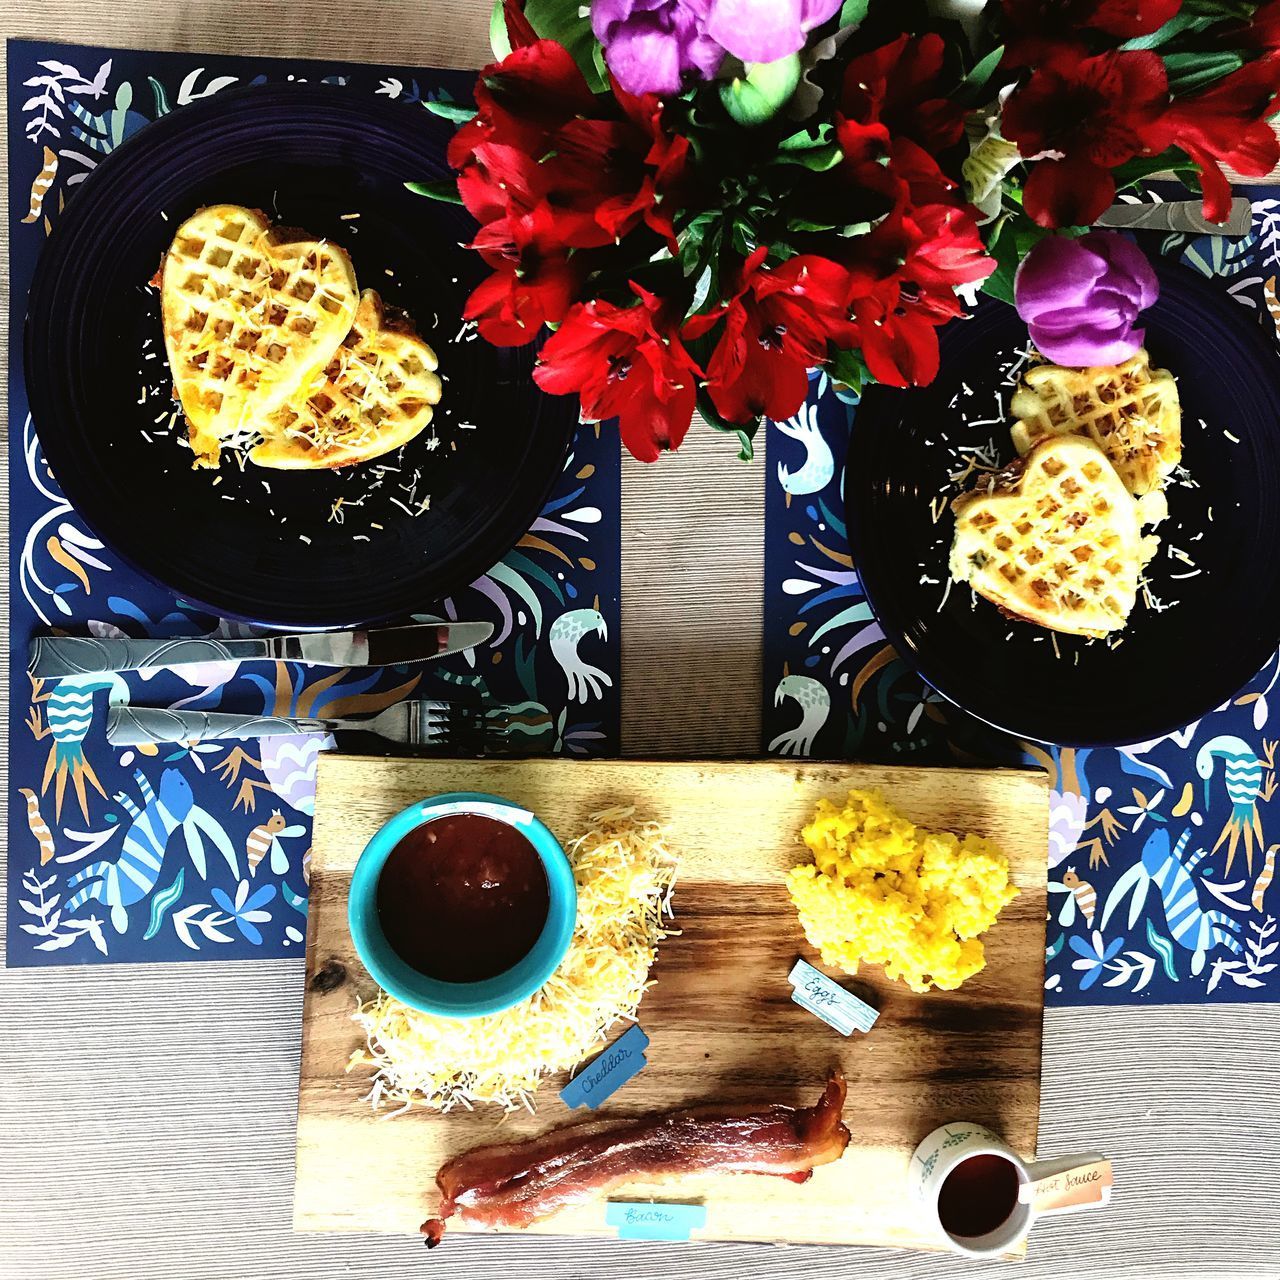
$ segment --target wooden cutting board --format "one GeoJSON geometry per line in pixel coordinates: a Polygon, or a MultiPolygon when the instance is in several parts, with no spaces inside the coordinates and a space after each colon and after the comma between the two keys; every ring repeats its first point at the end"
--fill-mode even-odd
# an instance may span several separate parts
{"type": "MultiPolygon", "coordinates": [[[[315,817],[299,1106],[294,1222],[296,1230],[413,1233],[436,1209],[435,1172],[449,1156],[478,1144],[533,1134],[591,1113],[567,1110],[557,1095],[567,1076],[549,1079],[538,1093],[538,1115],[416,1110],[390,1120],[378,1119],[364,1100],[368,1069],[345,1070],[350,1054],[364,1042],[350,1012],[376,988],[353,951],[345,917],[352,868],[369,838],[388,817],[428,795],[461,789],[497,793],[536,811],[563,842],[582,831],[587,814],[616,803],[664,823],[681,861],[674,899],[676,936],[663,942],[639,1016],[651,1041],[646,1068],[605,1103],[598,1114],[617,1117],[708,1102],[813,1104],[831,1067],[842,1065],[850,1083],[845,1118],[854,1135],[845,1156],[802,1185],[767,1177],[720,1175],[628,1188],[625,1197],[703,1202],[708,1210],[703,1238],[935,1247],[904,1191],[910,1153],[926,1132],[949,1120],[973,1120],[991,1126],[1025,1156],[1034,1156],[1038,1124],[1043,990],[1048,792],[1043,774],[1003,770],[929,769],[759,761],[748,763],[398,760],[321,756],[315,817]],[[1021,893],[986,937],[987,967],[957,992],[919,996],[867,969],[853,985],[881,1010],[871,1034],[846,1039],[791,1001],[787,975],[798,954],[816,963],[781,881],[784,871],[808,857],[797,835],[821,796],[840,801],[850,787],[879,787],[897,808],[918,824],[986,834],[1004,848],[1021,893]]],[[[592,1203],[566,1211],[532,1229],[558,1234],[608,1235],[603,1205],[592,1203]]]]}

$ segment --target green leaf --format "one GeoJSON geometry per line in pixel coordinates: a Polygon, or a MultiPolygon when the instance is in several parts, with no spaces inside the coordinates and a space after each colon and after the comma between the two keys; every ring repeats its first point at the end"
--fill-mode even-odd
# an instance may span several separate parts
{"type": "Polygon", "coordinates": [[[749,67],[745,78],[736,78],[720,85],[720,94],[723,105],[731,117],[740,124],[750,127],[761,124],[773,118],[793,95],[798,84],[802,69],[799,54],[792,54],[772,62],[755,64],[749,67]]]}
{"type": "Polygon", "coordinates": [[[1008,219],[1000,225],[992,240],[988,244],[988,252],[997,262],[997,270],[982,283],[981,291],[1009,304],[1014,305],[1014,278],[1020,258],[1016,233],[1012,225],[1012,214],[1008,219]]]}
{"type": "Polygon", "coordinates": [[[501,61],[507,57],[512,51],[504,13],[504,0],[494,0],[490,18],[490,44],[495,60],[501,61]]]}
{"type": "Polygon", "coordinates": [[[1185,8],[1155,31],[1129,40],[1120,46],[1120,50],[1150,50],[1157,49],[1185,33],[1200,33],[1220,20],[1220,16],[1197,15],[1185,8]]]}
{"type": "Polygon", "coordinates": [[[827,373],[833,384],[846,387],[856,395],[860,396],[863,386],[869,375],[866,364],[861,352],[856,350],[833,350],[826,366],[827,373]]]}
{"type": "Polygon", "coordinates": [[[837,144],[833,143],[810,149],[779,152],[775,159],[775,164],[801,165],[815,172],[824,172],[838,166],[844,158],[842,149],[837,144]]]}
{"type": "Polygon", "coordinates": [[[743,461],[751,461],[754,456],[753,439],[760,426],[760,420],[755,418],[744,424],[730,422],[719,414],[705,388],[700,388],[697,393],[696,401],[698,410],[706,422],[716,430],[737,436],[740,447],[739,458],[743,461]]]}
{"type": "Polygon", "coordinates": [[[462,201],[457,189],[456,182],[452,179],[444,179],[427,182],[404,182],[405,188],[414,193],[442,202],[461,205],[462,201]]]}
{"type": "Polygon", "coordinates": [[[1234,18],[1242,21],[1249,18],[1258,6],[1255,0],[1184,0],[1181,11],[1200,16],[1210,17],[1215,21],[1222,21],[1229,18],[1234,18]]]}
{"type": "Polygon", "coordinates": [[[813,221],[801,218],[790,218],[786,224],[787,229],[794,232],[835,232],[843,237],[851,238],[866,234],[871,230],[871,223],[867,221],[844,224],[840,224],[829,221],[813,221]]]}
{"type": "Polygon", "coordinates": [[[754,227],[748,222],[735,220],[732,225],[730,239],[733,249],[744,258],[750,255],[757,248],[759,243],[754,227]]]}
{"type": "Polygon", "coordinates": [[[684,228],[678,232],[679,258],[683,275],[687,278],[695,276],[708,264],[718,245],[717,234],[722,214],[720,210],[708,210],[699,214],[684,228]]]}
{"type": "Polygon", "coordinates": [[[974,105],[981,101],[983,92],[999,66],[1004,54],[1004,46],[1001,45],[982,58],[967,74],[961,82],[953,97],[968,105],[974,105]]]}
{"type": "Polygon", "coordinates": [[[866,18],[870,5],[870,0],[845,0],[840,11],[838,24],[840,28],[861,24],[866,18]]]}
{"type": "Polygon", "coordinates": [[[1169,92],[1175,97],[1182,97],[1209,86],[1244,65],[1244,58],[1238,51],[1224,50],[1210,53],[1199,52],[1171,54],[1164,58],[1169,80],[1169,92]]]}
{"type": "Polygon", "coordinates": [[[450,101],[440,100],[427,100],[422,103],[427,110],[440,117],[458,123],[466,123],[473,119],[477,113],[477,108],[450,101]]]}
{"type": "Polygon", "coordinates": [[[1112,170],[1117,191],[1133,186],[1153,174],[1169,172],[1174,173],[1197,171],[1198,165],[1177,148],[1171,148],[1157,155],[1148,157],[1138,156],[1112,170]]]}
{"type": "Polygon", "coordinates": [[[523,13],[539,36],[556,41],[565,47],[577,63],[593,93],[608,92],[608,81],[601,64],[597,63],[596,51],[600,48],[591,27],[589,9],[579,0],[526,0],[523,13]]]}
{"type": "Polygon", "coordinates": [[[784,139],[777,145],[780,152],[797,152],[824,148],[834,141],[834,132],[832,124],[824,122],[815,129],[811,127],[800,130],[784,139]]]}
{"type": "Polygon", "coordinates": [[[685,315],[691,315],[699,311],[707,302],[711,289],[713,272],[709,264],[703,271],[695,284],[691,301],[685,315]]]}

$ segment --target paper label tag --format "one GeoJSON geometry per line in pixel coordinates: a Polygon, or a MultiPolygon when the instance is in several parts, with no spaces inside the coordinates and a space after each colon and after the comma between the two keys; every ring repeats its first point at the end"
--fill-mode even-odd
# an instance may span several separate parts
{"type": "Polygon", "coordinates": [[[707,1212],[704,1205],[643,1202],[609,1201],[606,1206],[606,1223],[617,1228],[618,1239],[688,1241],[691,1231],[706,1226],[707,1212]]]}
{"type": "Polygon", "coordinates": [[[648,1037],[637,1023],[615,1040],[595,1059],[561,1090],[560,1096],[563,1102],[572,1109],[584,1105],[593,1110],[640,1071],[647,1063],[644,1052],[650,1043],[648,1037]]]}
{"type": "Polygon", "coordinates": [[[802,959],[798,959],[789,975],[793,1000],[845,1036],[856,1030],[864,1033],[870,1030],[878,1017],[878,1011],[802,959]]]}
{"type": "Polygon", "coordinates": [[[1104,1160],[1060,1172],[1021,1186],[1018,1200],[1030,1204],[1034,1212],[1040,1213],[1072,1207],[1109,1202],[1113,1182],[1111,1161],[1104,1160]]]}

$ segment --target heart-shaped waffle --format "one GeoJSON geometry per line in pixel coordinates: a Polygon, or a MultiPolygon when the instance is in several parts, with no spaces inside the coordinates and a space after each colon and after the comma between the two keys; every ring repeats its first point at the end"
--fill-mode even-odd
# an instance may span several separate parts
{"type": "Polygon", "coordinates": [[[297,231],[273,227],[259,212],[234,205],[214,205],[199,211],[178,227],[161,269],[162,317],[166,348],[177,394],[188,422],[188,435],[197,466],[217,466],[224,442],[241,443],[254,436],[262,420],[312,382],[328,365],[351,326],[357,305],[357,284],[350,259],[342,248],[297,231]]]}
{"type": "Polygon", "coordinates": [[[381,298],[375,290],[364,290],[350,331],[327,366],[297,398],[282,406],[260,424],[264,440],[250,452],[250,460],[260,466],[286,469],[335,468],[360,462],[394,451],[420,433],[430,423],[442,390],[434,351],[405,324],[387,322],[381,298]]]}
{"type": "Polygon", "coordinates": [[[1139,508],[1101,449],[1083,436],[1052,436],[1033,447],[1027,455],[952,502],[956,525],[950,560],[951,575],[1008,613],[1057,631],[1100,637],[1123,628],[1135,602],[1141,570],[1159,545],[1155,536],[1142,537],[1139,508]]]}
{"type": "Polygon", "coordinates": [[[1141,350],[1119,366],[1076,369],[1047,364],[1030,367],[1011,401],[1011,412],[1018,420],[1010,430],[1017,452],[1025,455],[1037,442],[1051,435],[1073,434],[1088,437],[1103,450],[1130,493],[1141,496],[1158,491],[1181,458],[1181,409],[1176,381],[1168,371],[1151,368],[1147,351],[1141,350]]]}

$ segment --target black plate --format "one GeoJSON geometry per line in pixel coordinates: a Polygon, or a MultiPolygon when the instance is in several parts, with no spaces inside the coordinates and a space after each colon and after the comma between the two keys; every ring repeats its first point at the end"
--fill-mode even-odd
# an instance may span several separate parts
{"type": "Polygon", "coordinates": [[[573,398],[545,398],[531,383],[534,349],[501,350],[460,332],[462,303],[486,268],[461,245],[475,229],[466,212],[411,194],[403,183],[447,177],[444,151],[453,129],[424,110],[334,86],[282,85],[227,91],[156,121],[103,161],[59,219],[36,267],[26,328],[26,377],[33,418],[48,461],[73,506],[115,553],[180,596],[217,613],[293,628],[350,625],[420,610],[485,572],[529,529],[562,466],[578,418],[573,398]],[[283,472],[225,462],[218,473],[190,469],[190,453],[165,432],[173,408],[155,290],[146,288],[178,223],[201,206],[219,202],[242,203],[342,244],[350,251],[361,287],[378,288],[387,303],[407,310],[436,351],[446,383],[436,422],[404,450],[398,474],[376,472],[378,461],[333,472],[283,472]],[[429,493],[430,511],[413,517],[396,504],[416,507],[429,493]],[[342,524],[329,518],[338,497],[345,498],[342,524]]]}
{"type": "Polygon", "coordinates": [[[1208,712],[1235,694],[1273,654],[1280,639],[1280,358],[1253,314],[1187,268],[1161,263],[1161,298],[1145,319],[1152,363],[1176,373],[1183,411],[1184,463],[1196,487],[1174,483],[1168,490],[1170,518],[1157,529],[1163,543],[1146,576],[1164,611],[1137,604],[1120,644],[1056,636],[1028,624],[1008,621],[990,604],[957,585],[942,605],[953,522],[948,509],[935,524],[930,501],[954,493],[955,449],[994,439],[1002,462],[1014,457],[1006,426],[989,421],[1008,414],[1010,361],[1027,342],[1025,327],[1011,307],[985,298],[972,320],[950,324],[942,335],[942,370],[932,387],[906,392],[875,387],[857,409],[844,480],[850,546],[872,608],[901,655],[943,696],[990,724],[1024,738],[1067,745],[1113,745],[1155,738],[1208,712]],[[1192,556],[1194,567],[1169,556],[1170,543],[1192,556]]]}

